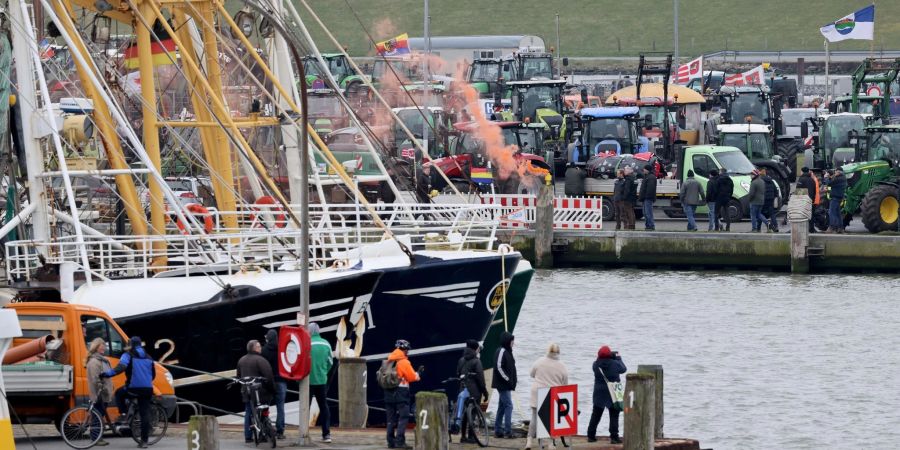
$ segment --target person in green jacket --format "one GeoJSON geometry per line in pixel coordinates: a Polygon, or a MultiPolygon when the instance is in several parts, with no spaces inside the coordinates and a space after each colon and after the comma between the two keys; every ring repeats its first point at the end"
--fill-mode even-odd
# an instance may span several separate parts
{"type": "Polygon", "coordinates": [[[333,364],[332,349],[331,345],[320,335],[320,330],[317,323],[309,323],[308,330],[311,336],[311,368],[309,376],[310,388],[310,395],[316,400],[320,410],[319,419],[322,429],[322,438],[323,442],[328,443],[332,442],[330,435],[330,413],[327,402],[328,376],[330,370],[333,364]]]}

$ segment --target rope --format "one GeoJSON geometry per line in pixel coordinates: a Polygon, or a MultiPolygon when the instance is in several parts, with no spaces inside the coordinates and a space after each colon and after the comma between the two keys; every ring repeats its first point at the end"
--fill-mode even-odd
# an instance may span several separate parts
{"type": "Polygon", "coordinates": [[[812,219],[812,201],[807,194],[801,195],[792,195],[787,205],[787,219],[793,223],[806,222],[812,219]]]}

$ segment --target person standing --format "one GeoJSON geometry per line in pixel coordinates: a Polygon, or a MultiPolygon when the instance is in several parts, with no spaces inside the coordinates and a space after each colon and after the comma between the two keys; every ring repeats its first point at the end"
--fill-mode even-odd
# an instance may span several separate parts
{"type": "Polygon", "coordinates": [[[319,418],[322,429],[322,441],[326,443],[331,443],[330,430],[330,410],[327,403],[328,383],[328,376],[333,364],[333,354],[331,345],[320,335],[320,326],[316,323],[309,323],[308,330],[311,336],[311,368],[309,377],[310,389],[310,394],[316,401],[319,406],[320,413],[319,418]]]}
{"type": "Polygon", "coordinates": [[[727,173],[727,169],[723,167],[716,181],[717,186],[716,191],[717,195],[715,200],[716,206],[717,229],[726,231],[730,231],[731,220],[731,216],[729,212],[729,204],[732,198],[734,186],[733,181],[727,173]],[[724,227],[718,223],[719,219],[725,222],[724,227]]]}
{"type": "MultiPolygon", "coordinates": [[[[100,377],[103,372],[111,370],[111,366],[105,355],[107,349],[104,339],[99,337],[91,341],[88,354],[86,361],[86,368],[90,399],[93,403],[93,409],[97,411],[101,417],[106,417],[107,413],[107,405],[112,401],[113,385],[111,381],[108,377],[100,377]]],[[[105,446],[110,444],[102,439],[103,423],[91,424],[91,437],[95,439],[99,433],[100,439],[94,444],[98,446],[105,446]]]]}
{"type": "Polygon", "coordinates": [[[134,335],[130,340],[130,350],[122,355],[117,366],[113,369],[109,369],[101,373],[100,377],[109,378],[123,372],[126,373],[126,390],[116,397],[118,407],[120,414],[126,414],[125,395],[130,395],[136,398],[141,426],[141,441],[137,447],[142,448],[147,448],[148,444],[150,420],[150,405],[153,393],[153,380],[156,375],[154,360],[144,350],[140,337],[134,335]]]}
{"type": "MultiPolygon", "coordinates": [[[[453,429],[459,429],[461,419],[465,409],[466,401],[471,397],[476,403],[480,401],[487,401],[488,394],[484,377],[484,370],[479,355],[481,347],[478,341],[471,339],[466,342],[463,356],[458,360],[456,376],[460,379],[460,391],[458,395],[456,413],[453,424],[453,429]]],[[[467,431],[467,427],[465,421],[461,430],[461,441],[465,442],[470,441],[467,431]]],[[[467,424],[470,431],[471,429],[471,424],[467,424]]]]}
{"type": "Polygon", "coordinates": [[[495,369],[492,380],[492,387],[498,390],[499,398],[494,427],[495,438],[512,438],[511,423],[513,410],[512,393],[516,389],[517,381],[517,373],[513,352],[514,336],[508,332],[502,332],[500,339],[501,346],[496,350],[493,361],[495,369]]]}
{"type": "Polygon", "coordinates": [[[566,196],[583,196],[585,193],[585,185],[586,171],[578,167],[573,163],[569,163],[565,173],[565,178],[564,191],[566,196]]]}
{"type": "Polygon", "coordinates": [[[707,182],[706,193],[707,204],[709,209],[708,218],[708,231],[719,231],[719,226],[717,218],[716,202],[718,195],[718,179],[719,173],[717,169],[712,169],[709,173],[710,177],[707,182]]]}
{"type": "Polygon", "coordinates": [[[760,232],[762,224],[766,221],[762,214],[763,207],[765,203],[765,183],[760,176],[760,172],[755,169],[751,173],[751,180],[748,197],[750,207],[751,225],[751,232],[760,232]]]}
{"type": "Polygon", "coordinates": [[[697,206],[701,205],[706,198],[701,185],[694,177],[694,172],[688,169],[687,178],[682,184],[680,191],[680,198],[683,208],[688,220],[687,231],[696,231],[695,213],[697,206]]]}
{"type": "Polygon", "coordinates": [[[605,409],[609,410],[609,421],[610,443],[615,444],[621,443],[619,436],[619,409],[615,407],[608,386],[607,382],[621,382],[620,375],[625,373],[627,369],[618,352],[612,352],[608,346],[602,346],[598,352],[598,356],[591,367],[595,378],[592,401],[593,405],[592,412],[587,432],[588,442],[596,442],[596,431],[605,409]]]}
{"type": "Polygon", "coordinates": [[[274,394],[273,400],[277,411],[276,426],[276,439],[285,439],[284,432],[285,426],[284,416],[285,418],[284,406],[287,390],[287,382],[280,376],[278,368],[278,331],[274,329],[270,329],[265,336],[266,344],[262,349],[261,354],[269,364],[273,372],[274,394]]]}
{"type": "Polygon", "coordinates": [[[813,219],[815,215],[815,209],[818,198],[818,181],[813,179],[813,175],[808,167],[802,167],[801,172],[801,176],[797,178],[796,187],[806,189],[812,205],[813,216],[808,223],[808,229],[810,233],[815,233],[815,220],[813,219]]]}
{"type": "Polygon", "coordinates": [[[621,225],[625,221],[624,200],[626,192],[626,182],[623,169],[618,169],[616,172],[616,181],[614,182],[613,197],[613,204],[615,209],[616,229],[617,230],[621,229],[621,225]]]}
{"type": "Polygon", "coordinates": [[[387,440],[388,448],[407,448],[405,440],[405,433],[409,417],[411,399],[410,388],[409,384],[420,380],[420,372],[424,371],[421,366],[418,371],[414,371],[408,357],[410,346],[408,341],[402,339],[395,341],[395,349],[388,357],[387,361],[388,367],[393,366],[398,382],[397,388],[384,388],[385,407],[387,419],[387,440]]]}
{"type": "Polygon", "coordinates": [[[623,206],[625,211],[625,229],[631,230],[635,230],[635,210],[634,210],[637,199],[637,181],[632,167],[627,165],[624,169],[625,181],[626,181],[625,188],[624,202],[623,206]]]}
{"type": "Polygon", "coordinates": [[[765,167],[760,170],[760,175],[765,184],[765,191],[764,200],[763,215],[767,217],[768,223],[768,232],[778,232],[777,219],[777,211],[774,205],[775,200],[778,195],[778,189],[774,180],[768,175],[765,167]]]}
{"type": "Polygon", "coordinates": [[[843,173],[842,169],[839,167],[834,170],[834,176],[830,176],[826,172],[825,179],[825,183],[830,187],[829,202],[829,229],[825,232],[830,233],[837,233],[842,234],[844,231],[843,217],[841,211],[841,203],[844,199],[847,186],[847,181],[843,173]]]}
{"type": "Polygon", "coordinates": [[[548,348],[546,355],[536,360],[531,369],[530,374],[532,381],[530,393],[531,419],[529,426],[525,449],[530,450],[536,437],[537,405],[538,389],[566,385],[568,384],[568,371],[564,364],[559,360],[560,348],[556,343],[551,343],[548,348]]]}
{"type": "Polygon", "coordinates": [[[655,223],[653,215],[653,206],[656,199],[657,183],[657,179],[654,173],[654,167],[650,164],[646,164],[643,169],[643,179],[639,188],[638,199],[641,203],[645,222],[645,230],[650,231],[655,230],[655,223]]]}
{"type": "MultiPolygon", "coordinates": [[[[262,346],[258,340],[250,340],[247,344],[247,353],[238,360],[236,371],[236,376],[238,379],[246,377],[257,377],[262,378],[262,386],[260,390],[260,401],[266,404],[274,397],[275,388],[272,368],[269,363],[261,354],[262,346]]],[[[253,436],[251,428],[252,424],[252,418],[255,413],[249,393],[246,389],[242,389],[242,399],[245,405],[244,428],[245,443],[253,443],[253,436]]]]}

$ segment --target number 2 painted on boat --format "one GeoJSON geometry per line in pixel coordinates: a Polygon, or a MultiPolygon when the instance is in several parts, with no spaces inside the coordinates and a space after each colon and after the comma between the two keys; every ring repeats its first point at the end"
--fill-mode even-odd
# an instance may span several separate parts
{"type": "Polygon", "coordinates": [[[163,364],[178,364],[179,360],[177,359],[168,360],[168,357],[172,355],[175,350],[175,346],[174,342],[170,339],[158,339],[154,344],[154,348],[158,350],[163,345],[168,345],[169,347],[167,351],[161,357],[159,362],[163,364]]]}

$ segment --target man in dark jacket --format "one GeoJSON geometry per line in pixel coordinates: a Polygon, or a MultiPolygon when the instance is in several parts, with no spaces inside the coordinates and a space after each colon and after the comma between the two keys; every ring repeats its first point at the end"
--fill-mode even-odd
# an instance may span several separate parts
{"type": "Polygon", "coordinates": [[[762,213],[765,202],[765,183],[761,177],[759,170],[754,169],[751,173],[751,180],[748,198],[750,207],[751,227],[751,232],[760,232],[762,224],[766,221],[762,213]]]}
{"type": "Polygon", "coordinates": [[[613,201],[616,224],[616,230],[620,229],[623,222],[625,222],[625,213],[624,202],[626,186],[626,180],[624,174],[624,170],[619,169],[615,172],[617,177],[614,183],[613,192],[613,201]]]}
{"type": "Polygon", "coordinates": [[[586,171],[578,167],[574,163],[570,163],[565,173],[565,180],[564,191],[566,196],[583,196],[585,193],[584,181],[586,177],[586,171]]]}
{"type": "Polygon", "coordinates": [[[274,390],[274,401],[277,413],[276,424],[276,434],[278,439],[284,439],[284,406],[287,389],[287,382],[280,376],[278,368],[278,331],[274,329],[270,329],[266,335],[266,344],[262,349],[261,354],[269,364],[273,372],[274,390]]]}
{"type": "Polygon", "coordinates": [[[511,427],[511,421],[513,409],[512,392],[516,390],[517,380],[517,375],[513,350],[514,336],[508,332],[503,332],[500,338],[501,345],[496,351],[494,357],[494,374],[492,380],[492,388],[498,389],[499,399],[494,428],[495,437],[502,438],[512,438],[511,427]]]}
{"type": "Polygon", "coordinates": [[[122,355],[117,366],[100,374],[100,378],[110,378],[123,372],[126,372],[126,382],[124,387],[116,391],[115,399],[121,416],[127,413],[126,396],[136,397],[141,426],[141,441],[138,448],[147,448],[148,444],[150,421],[150,406],[153,393],[153,380],[156,375],[154,360],[146,353],[139,336],[133,336],[130,340],[130,350],[122,355]]]}
{"type": "Polygon", "coordinates": [[[718,179],[719,173],[717,169],[713,169],[708,172],[710,176],[707,183],[706,191],[706,195],[709,212],[708,215],[708,231],[718,231],[719,227],[717,217],[716,200],[718,196],[718,179]]]}
{"type": "MultiPolygon", "coordinates": [[[[270,401],[275,391],[273,372],[269,363],[261,354],[262,347],[259,341],[255,340],[250,340],[247,345],[247,354],[240,358],[237,365],[236,374],[236,378],[251,377],[258,377],[263,378],[262,385],[260,392],[260,401],[267,403],[270,401]]],[[[242,388],[242,398],[245,404],[244,431],[246,444],[253,442],[253,436],[251,430],[251,420],[254,413],[250,397],[242,388]]]]}
{"type": "Polygon", "coordinates": [[[610,416],[609,430],[610,434],[610,442],[614,444],[621,443],[619,436],[618,420],[620,411],[614,405],[607,382],[621,382],[620,375],[628,371],[618,352],[612,352],[608,346],[603,346],[598,352],[598,356],[592,366],[595,379],[592,401],[593,407],[587,432],[588,442],[596,442],[596,430],[602,417],[603,409],[608,409],[610,416]]]}
{"type": "Polygon", "coordinates": [[[623,206],[625,217],[625,229],[631,230],[635,230],[635,214],[634,209],[637,198],[637,182],[632,167],[628,166],[624,170],[624,175],[625,183],[623,195],[623,206]]]}
{"type": "Polygon", "coordinates": [[[834,176],[829,176],[828,172],[825,175],[825,183],[830,186],[829,219],[829,229],[825,232],[830,233],[844,233],[844,228],[843,217],[841,211],[841,203],[844,198],[847,185],[847,181],[843,173],[842,169],[839,167],[834,170],[834,176]]]}
{"type": "MultiPolygon", "coordinates": [[[[815,205],[817,194],[817,183],[813,180],[809,167],[802,167],[801,172],[802,172],[801,176],[797,178],[796,185],[798,189],[802,188],[807,190],[807,194],[813,204],[813,210],[815,210],[815,205]]],[[[808,227],[810,234],[815,232],[814,220],[809,220],[808,227]]]]}
{"type": "Polygon", "coordinates": [[[716,180],[716,191],[717,195],[715,199],[716,205],[717,230],[721,230],[730,231],[731,217],[729,213],[728,206],[732,198],[734,186],[733,181],[727,173],[727,169],[723,167],[719,175],[716,180]],[[718,224],[718,220],[725,221],[724,228],[718,224]]]}
{"type": "Polygon", "coordinates": [[[657,183],[657,179],[654,173],[654,167],[650,164],[646,164],[643,169],[643,179],[639,188],[638,199],[641,203],[645,222],[645,230],[651,231],[655,229],[655,223],[653,215],[653,205],[656,199],[657,183]]]}
{"type": "MultiPolygon", "coordinates": [[[[471,397],[477,402],[483,398],[487,402],[487,390],[482,365],[478,353],[480,349],[480,344],[475,340],[470,340],[467,341],[463,356],[459,360],[457,366],[457,375],[461,381],[461,391],[458,393],[456,414],[453,425],[454,430],[459,428],[467,399],[471,397]]],[[[463,421],[463,426],[461,431],[463,440],[467,440],[466,423],[463,421]]]]}
{"type": "Polygon", "coordinates": [[[765,183],[764,202],[763,214],[768,218],[768,232],[778,232],[777,219],[777,212],[774,205],[775,199],[777,196],[777,185],[771,177],[767,175],[767,171],[766,168],[761,168],[760,171],[761,177],[765,183]]]}

